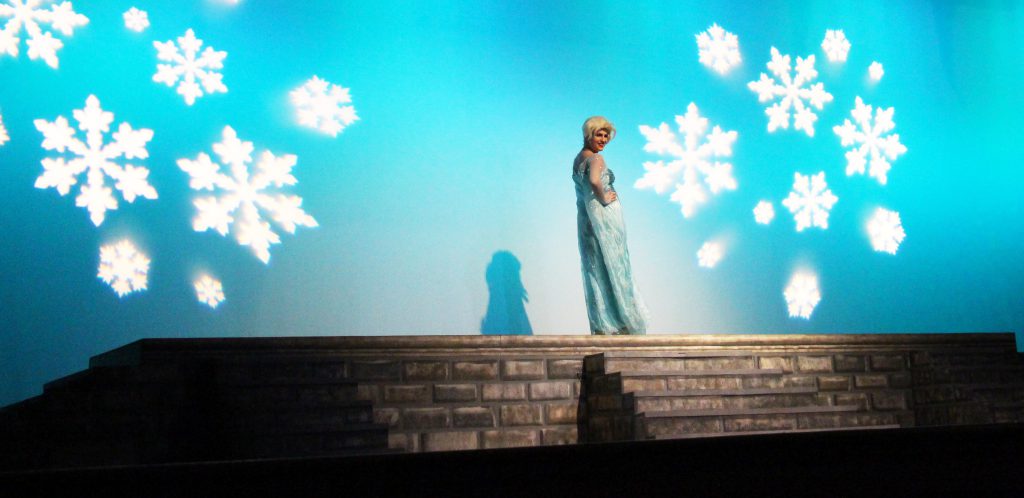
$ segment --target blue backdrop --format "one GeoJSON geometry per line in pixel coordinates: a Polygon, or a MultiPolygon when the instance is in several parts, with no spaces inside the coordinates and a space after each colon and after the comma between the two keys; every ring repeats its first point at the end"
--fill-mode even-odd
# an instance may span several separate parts
{"type": "MultiPolygon", "coordinates": [[[[528,333],[588,334],[579,267],[571,161],[581,145],[580,124],[596,113],[615,121],[619,133],[603,154],[618,179],[636,278],[652,312],[651,333],[866,333],[1024,331],[1024,279],[1020,113],[1024,108],[1024,9],[1021,2],[935,1],[604,2],[400,1],[159,1],[75,1],[73,10],[89,19],[70,34],[39,24],[63,43],[57,69],[28,53],[29,29],[6,25],[18,40],[19,55],[0,54],[0,117],[10,139],[0,147],[0,308],[0,406],[38,393],[43,382],[85,368],[89,356],[144,337],[528,333]],[[261,151],[295,155],[294,185],[273,189],[303,198],[302,207],[318,224],[288,233],[263,213],[281,239],[266,265],[233,237],[193,229],[197,197],[178,161],[213,153],[226,125],[261,151]],[[46,149],[35,121],[65,117],[81,141],[74,114],[91,94],[113,115],[111,133],[123,122],[154,131],[146,159],[113,159],[145,167],[159,197],[127,203],[115,188],[118,205],[98,227],[75,201],[87,178],[83,172],[65,197],[52,188],[34,188],[46,158],[75,156],[46,149]],[[634,187],[648,161],[673,159],[646,151],[640,125],[674,124],[692,101],[711,124],[738,134],[728,157],[738,188],[711,196],[690,218],[665,194],[634,187]],[[767,106],[747,85],[768,71],[772,47],[793,58],[814,55],[818,81],[834,98],[816,113],[815,136],[792,128],[768,132],[767,106]],[[850,118],[857,97],[877,108],[894,108],[895,130],[907,151],[894,160],[885,186],[867,175],[846,176],[846,151],[833,127],[850,118]],[[189,29],[212,49],[227,52],[221,72],[227,91],[202,95],[189,106],[175,88],[152,81],[159,62],[154,42],[175,41],[189,29]],[[315,75],[349,90],[358,119],[333,136],[299,125],[289,94],[315,75]],[[128,237],[150,260],[146,289],[120,297],[97,276],[101,247],[128,237]],[[793,216],[781,203],[791,192],[795,174],[822,172],[837,199],[826,228],[797,231],[793,216]],[[696,36],[716,23],[737,36],[742,62],[723,75],[699,63],[696,36]],[[789,317],[783,291],[797,269],[816,274],[822,297],[809,319],[789,317]],[[873,250],[865,225],[878,207],[899,212],[906,237],[894,255],[873,250]],[[221,281],[226,299],[215,310],[197,301],[192,281],[204,272],[221,281]],[[820,45],[829,30],[842,29],[851,46],[845,62],[831,62],[820,45]],[[714,268],[699,267],[696,252],[707,241],[719,241],[725,255],[714,268]],[[140,32],[127,29],[122,14],[133,6],[147,12],[150,25],[140,32]],[[760,199],[773,202],[776,217],[768,226],[756,223],[751,209],[760,199]],[[870,63],[884,65],[881,81],[868,77],[870,63]]],[[[20,0],[0,0],[0,23],[13,17],[20,0]]]]}

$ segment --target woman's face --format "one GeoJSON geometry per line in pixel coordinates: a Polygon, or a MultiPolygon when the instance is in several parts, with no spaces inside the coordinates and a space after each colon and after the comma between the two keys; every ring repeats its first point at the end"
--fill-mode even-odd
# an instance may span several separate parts
{"type": "Polygon", "coordinates": [[[601,152],[610,140],[611,138],[610,134],[607,130],[601,129],[595,132],[593,136],[588,142],[588,148],[594,152],[601,152]]]}

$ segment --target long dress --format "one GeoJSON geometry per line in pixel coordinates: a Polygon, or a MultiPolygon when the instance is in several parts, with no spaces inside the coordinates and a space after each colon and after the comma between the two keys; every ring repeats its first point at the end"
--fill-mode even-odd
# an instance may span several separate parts
{"type": "MultiPolygon", "coordinates": [[[[594,154],[575,166],[573,172],[577,202],[578,236],[585,296],[591,332],[598,335],[615,334],[645,334],[649,313],[640,296],[633,278],[626,240],[626,233],[620,202],[616,201],[604,206],[595,195],[589,181],[590,162],[599,154],[594,154]]],[[[614,191],[614,174],[606,166],[600,176],[604,191],[614,191]]]]}

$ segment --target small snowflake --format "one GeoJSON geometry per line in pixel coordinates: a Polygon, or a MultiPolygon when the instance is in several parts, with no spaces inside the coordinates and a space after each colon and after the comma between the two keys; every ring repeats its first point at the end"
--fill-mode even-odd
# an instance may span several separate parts
{"type": "Polygon", "coordinates": [[[203,89],[208,94],[220,92],[225,94],[228,90],[222,81],[222,74],[216,71],[223,68],[223,61],[228,54],[223,51],[216,51],[209,47],[199,54],[203,41],[196,38],[192,29],[188,29],[182,37],[177,38],[177,45],[172,41],[153,43],[158,52],[157,59],[171,64],[157,64],[157,72],[153,77],[153,81],[172,87],[178,84],[177,93],[181,94],[188,105],[192,105],[197,97],[203,96],[203,89]]]}
{"type": "Polygon", "coordinates": [[[875,83],[881,80],[884,74],[884,69],[882,64],[876,61],[870,64],[869,69],[869,76],[875,83]]]}
{"type": "Polygon", "coordinates": [[[895,254],[906,235],[900,219],[899,213],[882,208],[878,208],[867,226],[872,245],[875,251],[895,254]]]}
{"type": "Polygon", "coordinates": [[[696,35],[699,58],[699,62],[723,75],[742,61],[738,46],[738,39],[735,34],[727,32],[721,27],[715,23],[706,31],[696,35]]]}
{"type": "Polygon", "coordinates": [[[204,274],[194,281],[194,286],[197,296],[199,302],[205,304],[214,309],[226,299],[223,291],[221,282],[208,275],[204,274]]]}
{"type": "Polygon", "coordinates": [[[302,197],[278,193],[271,188],[294,185],[298,182],[290,172],[298,158],[290,153],[279,157],[265,150],[251,172],[248,165],[252,162],[253,143],[240,140],[230,125],[223,129],[223,140],[213,145],[213,151],[230,171],[221,173],[221,164],[214,163],[206,153],[200,153],[195,160],[179,159],[177,165],[191,177],[190,187],[195,190],[220,190],[222,195],[200,197],[193,201],[198,213],[192,222],[196,232],[213,229],[226,237],[231,226],[238,244],[249,247],[263,263],[269,263],[269,245],[280,243],[280,238],[261,217],[261,210],[267,213],[278,226],[289,233],[294,233],[296,226],[316,227],[318,222],[301,209],[302,197]]]}
{"type": "Polygon", "coordinates": [[[833,62],[846,62],[851,45],[842,30],[834,30],[828,29],[826,33],[824,40],[820,46],[826,54],[829,60],[833,62]]]}
{"type": "Polygon", "coordinates": [[[894,111],[892,107],[885,109],[875,108],[874,123],[872,123],[872,106],[864,104],[858,95],[855,102],[855,107],[851,112],[854,122],[846,119],[842,125],[833,127],[834,132],[840,137],[842,146],[846,147],[855,146],[844,154],[847,160],[846,175],[851,176],[855,174],[864,174],[866,165],[869,164],[868,175],[875,178],[884,186],[887,182],[887,174],[891,168],[891,163],[908,150],[899,140],[899,134],[887,134],[895,128],[893,117],[894,111]]]}
{"type": "Polygon", "coordinates": [[[54,37],[52,32],[44,31],[40,24],[49,24],[52,29],[66,36],[72,36],[74,28],[86,25],[90,20],[85,16],[74,12],[71,2],[65,1],[57,5],[50,5],[49,11],[40,7],[44,4],[51,3],[55,0],[10,0],[5,4],[0,4],[0,19],[9,18],[0,32],[0,52],[14,57],[18,56],[21,39],[18,34],[23,26],[28,37],[26,42],[28,49],[28,56],[32,61],[41,58],[52,68],[57,68],[59,64],[57,51],[64,46],[62,41],[54,37]]]}
{"type": "Polygon", "coordinates": [[[774,218],[775,212],[773,204],[767,201],[760,201],[756,206],[753,211],[755,217],[755,221],[760,224],[770,224],[774,218]]]}
{"type": "Polygon", "coordinates": [[[794,216],[797,232],[801,231],[808,227],[816,226],[824,229],[828,229],[828,222],[829,212],[838,199],[827,186],[824,172],[820,172],[812,177],[796,173],[793,188],[789,195],[782,203],[794,216]]]}
{"type": "Polygon", "coordinates": [[[136,32],[142,32],[151,25],[148,18],[148,13],[132,6],[129,10],[123,13],[123,17],[126,28],[127,28],[136,32]]]}
{"type": "Polygon", "coordinates": [[[699,267],[712,268],[716,266],[723,256],[721,245],[713,242],[707,242],[702,245],[697,254],[699,267]]]}
{"type": "Polygon", "coordinates": [[[150,261],[145,254],[141,253],[130,240],[124,239],[117,243],[103,246],[100,250],[100,261],[98,277],[111,286],[120,297],[133,292],[147,289],[147,277],[150,261]]]}
{"type": "Polygon", "coordinates": [[[784,297],[787,304],[789,316],[809,319],[814,309],[821,299],[821,295],[818,286],[817,278],[814,274],[802,272],[798,272],[792,277],[788,286],[784,291],[784,297]]]}
{"type": "Polygon", "coordinates": [[[118,203],[105,181],[107,177],[115,181],[113,187],[120,191],[125,201],[132,203],[139,196],[149,199],[157,199],[157,192],[147,181],[149,169],[128,163],[120,164],[113,161],[119,158],[130,159],[145,159],[149,156],[145,145],[153,138],[153,131],[149,129],[134,130],[129,123],[121,123],[117,131],[112,134],[113,142],[104,145],[104,134],[109,131],[114,118],[113,113],[104,111],[95,95],[89,95],[83,109],[73,111],[73,116],[79,124],[77,128],[86,132],[85,142],[75,137],[75,131],[64,116],[59,116],[52,123],[40,118],[34,121],[35,127],[45,136],[41,146],[46,150],[54,150],[61,153],[68,151],[75,156],[68,160],[63,157],[42,159],[43,173],[36,179],[35,188],[55,188],[61,196],[66,195],[77,181],[76,177],[87,170],[87,184],[81,187],[80,193],[76,199],[76,206],[88,208],[92,222],[98,227],[104,220],[106,211],[117,209],[118,203]]]}
{"type": "Polygon", "coordinates": [[[0,147],[10,140],[9,136],[5,127],[3,121],[2,115],[0,115],[0,147]]]}
{"type": "Polygon", "coordinates": [[[819,75],[814,68],[815,56],[811,55],[805,58],[796,57],[795,75],[791,75],[790,55],[782,56],[776,48],[771,47],[771,61],[767,64],[768,70],[777,77],[778,81],[762,72],[759,80],[748,83],[748,88],[758,94],[759,102],[767,102],[778,98],[782,99],[766,109],[765,113],[769,118],[768,131],[773,132],[778,128],[788,129],[791,111],[795,130],[804,130],[808,136],[814,136],[814,124],[817,118],[811,107],[821,110],[826,102],[832,101],[833,96],[825,91],[822,83],[809,84],[819,75]]]}
{"type": "Polygon", "coordinates": [[[331,83],[314,76],[310,80],[290,93],[291,101],[295,108],[299,124],[316,129],[333,137],[358,119],[354,107],[350,105],[351,99],[348,89],[331,83]]]}
{"type": "Polygon", "coordinates": [[[638,189],[650,188],[660,194],[664,193],[674,184],[675,190],[670,199],[681,204],[684,217],[692,217],[698,205],[707,201],[709,195],[717,194],[723,190],[736,190],[737,184],[732,175],[732,165],[727,162],[712,161],[732,155],[732,145],[738,135],[736,131],[724,131],[717,125],[707,134],[708,119],[700,116],[696,104],[690,103],[685,117],[677,115],[675,119],[683,139],[681,143],[665,122],[655,128],[641,124],[640,131],[648,141],[643,150],[654,153],[673,156],[677,158],[666,164],[662,161],[644,163],[645,173],[634,185],[638,189]]]}

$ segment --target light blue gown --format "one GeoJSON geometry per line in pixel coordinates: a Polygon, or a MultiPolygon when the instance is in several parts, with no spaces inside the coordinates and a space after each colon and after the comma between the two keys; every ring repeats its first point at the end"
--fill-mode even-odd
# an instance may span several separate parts
{"type": "MultiPolygon", "coordinates": [[[[626,233],[620,202],[616,201],[604,207],[594,194],[589,181],[590,162],[599,155],[595,154],[584,160],[574,169],[573,178],[576,192],[578,216],[578,236],[586,303],[592,333],[601,335],[612,334],[645,334],[649,313],[640,296],[633,278],[626,240],[626,233]]],[[[614,175],[606,165],[600,177],[605,192],[613,191],[614,175]]]]}

